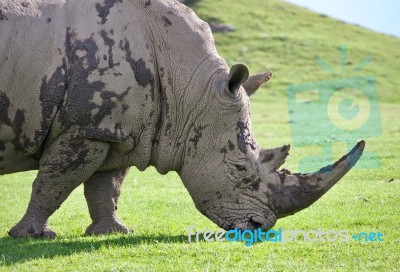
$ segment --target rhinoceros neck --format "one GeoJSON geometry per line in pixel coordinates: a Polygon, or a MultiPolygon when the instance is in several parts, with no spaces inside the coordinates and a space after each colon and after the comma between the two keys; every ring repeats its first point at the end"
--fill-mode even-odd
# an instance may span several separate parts
{"type": "Polygon", "coordinates": [[[190,154],[190,147],[196,140],[196,133],[200,133],[207,122],[211,122],[207,118],[207,105],[210,98],[210,92],[215,88],[211,87],[217,83],[212,74],[217,72],[211,72],[206,61],[204,63],[192,71],[193,74],[182,75],[169,78],[160,78],[159,99],[160,113],[158,121],[156,125],[156,133],[153,142],[152,163],[160,173],[165,173],[169,171],[179,171],[181,168],[186,156],[190,154]]]}
{"type": "Polygon", "coordinates": [[[169,171],[179,171],[187,154],[187,147],[193,132],[200,120],[206,118],[206,108],[212,92],[216,90],[218,74],[222,70],[228,70],[225,62],[217,53],[212,35],[208,24],[198,19],[196,15],[180,4],[165,7],[161,1],[156,4],[152,4],[155,12],[149,15],[150,20],[147,29],[151,36],[153,51],[156,60],[155,64],[158,78],[159,117],[156,126],[156,132],[153,143],[151,164],[161,173],[165,173],[169,171]]]}

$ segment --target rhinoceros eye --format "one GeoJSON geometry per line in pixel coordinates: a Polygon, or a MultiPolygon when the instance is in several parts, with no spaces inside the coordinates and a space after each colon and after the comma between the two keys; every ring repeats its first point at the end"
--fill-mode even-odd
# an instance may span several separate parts
{"type": "Polygon", "coordinates": [[[238,171],[246,171],[246,167],[243,166],[238,164],[233,165],[235,166],[238,171]]]}
{"type": "Polygon", "coordinates": [[[235,158],[235,160],[229,159],[231,158],[227,158],[224,162],[224,170],[228,177],[233,180],[237,181],[242,179],[248,175],[248,171],[251,169],[251,165],[248,163],[247,159],[239,159],[235,158]]]}

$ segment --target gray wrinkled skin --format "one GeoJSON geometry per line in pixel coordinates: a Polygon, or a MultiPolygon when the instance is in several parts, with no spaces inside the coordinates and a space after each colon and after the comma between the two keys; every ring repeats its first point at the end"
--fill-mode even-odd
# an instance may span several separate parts
{"type": "Polygon", "coordinates": [[[350,153],[333,165],[313,174],[291,174],[288,170],[278,171],[289,152],[289,146],[266,150],[260,149],[252,135],[249,108],[249,96],[271,77],[269,73],[248,78],[248,69],[243,65],[236,65],[229,69],[223,59],[217,54],[209,26],[198,18],[189,8],[174,0],[45,0],[8,0],[0,2],[0,174],[39,169],[38,174],[33,184],[31,198],[25,216],[8,233],[14,237],[56,237],[55,233],[47,226],[47,220],[77,186],[83,183],[92,223],[86,230],[87,235],[130,231],[115,217],[121,185],[131,165],[143,170],[152,164],[162,174],[172,171],[178,172],[200,212],[224,229],[238,228],[242,229],[271,228],[278,219],[309,206],[334,185],[359,159],[365,144],[361,141],[350,153]]]}

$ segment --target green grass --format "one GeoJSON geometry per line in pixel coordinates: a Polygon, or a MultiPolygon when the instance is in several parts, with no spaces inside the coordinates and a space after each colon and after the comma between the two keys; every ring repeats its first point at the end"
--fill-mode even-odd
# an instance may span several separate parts
{"type": "MultiPolygon", "coordinates": [[[[247,248],[244,243],[212,242],[187,243],[187,231],[189,226],[196,225],[198,229],[219,230],[216,226],[196,210],[186,190],[175,173],[161,176],[152,168],[142,172],[132,169],[123,187],[118,212],[123,221],[135,230],[135,234],[127,236],[117,235],[98,237],[86,237],[82,234],[90,222],[82,188],[77,188],[50,220],[50,226],[60,235],[54,240],[10,239],[6,233],[22,216],[26,209],[35,172],[19,173],[0,177],[0,271],[142,271],[236,271],[286,271],[295,270],[304,271],[371,270],[394,271],[400,269],[400,172],[399,168],[400,136],[400,123],[397,116],[400,111],[400,97],[398,93],[400,64],[400,40],[336,21],[279,1],[250,0],[245,2],[225,0],[216,1],[204,0],[196,4],[195,9],[202,18],[217,18],[221,21],[236,27],[237,32],[215,35],[218,51],[230,64],[240,62],[247,63],[254,74],[268,68],[274,71],[274,79],[251,98],[253,131],[260,145],[265,148],[292,143],[286,94],[287,85],[295,83],[313,82],[335,78],[315,64],[316,57],[320,56],[335,69],[339,70],[340,65],[337,47],[342,44],[348,45],[349,69],[355,67],[365,56],[370,55],[374,61],[355,75],[372,75],[377,79],[382,125],[382,135],[373,139],[367,139],[367,150],[376,152],[381,158],[382,167],[378,169],[353,170],[323,197],[309,208],[279,221],[274,228],[310,230],[314,229],[333,230],[347,229],[351,233],[378,231],[384,234],[384,242],[369,242],[327,243],[321,242],[259,243],[247,248]]],[[[299,160],[305,155],[318,152],[318,146],[305,147],[293,147],[285,167],[296,171],[299,160]]],[[[344,143],[334,144],[334,154],[336,158],[346,151],[344,143]]]]}

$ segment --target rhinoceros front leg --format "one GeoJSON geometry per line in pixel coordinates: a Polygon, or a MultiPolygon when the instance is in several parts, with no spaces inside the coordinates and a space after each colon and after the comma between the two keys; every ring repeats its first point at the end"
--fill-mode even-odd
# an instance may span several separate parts
{"type": "Polygon", "coordinates": [[[38,174],[33,184],[31,198],[26,212],[20,222],[9,231],[9,235],[13,237],[47,237],[52,238],[57,235],[48,227],[47,222],[48,218],[55,212],[74,189],[90,177],[104,161],[107,155],[109,144],[92,140],[71,138],[71,135],[63,135],[52,144],[44,150],[40,163],[38,174]]]}
{"type": "Polygon", "coordinates": [[[90,215],[93,222],[86,230],[86,235],[96,235],[114,232],[128,233],[131,231],[119,221],[116,214],[118,199],[123,181],[128,172],[129,168],[125,168],[116,170],[99,172],[94,173],[84,184],[84,191],[88,206],[90,215]]]}

